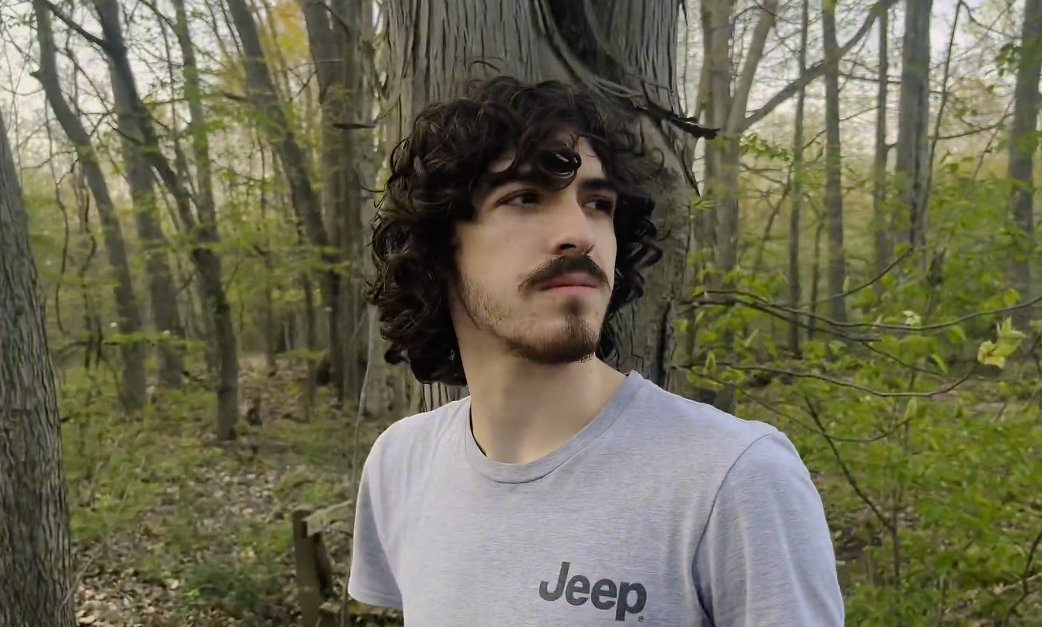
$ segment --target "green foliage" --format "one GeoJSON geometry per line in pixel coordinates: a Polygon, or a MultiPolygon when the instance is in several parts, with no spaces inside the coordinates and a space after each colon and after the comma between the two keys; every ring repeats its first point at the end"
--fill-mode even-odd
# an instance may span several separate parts
{"type": "MultiPolygon", "coordinates": [[[[1034,626],[1042,623],[1042,521],[1037,489],[1042,483],[1040,411],[1042,388],[1033,354],[1042,324],[1020,329],[1014,323],[1018,305],[1035,296],[1009,289],[1005,271],[1011,258],[1028,259],[1039,273],[1039,247],[1010,229],[1004,210],[1012,187],[1003,178],[980,175],[987,154],[945,155],[934,170],[929,197],[929,227],[926,250],[911,251],[896,237],[895,266],[879,278],[873,264],[873,226],[864,216],[871,215],[870,176],[847,177],[856,187],[845,194],[848,323],[830,321],[825,284],[827,249],[823,238],[817,302],[812,304],[813,235],[820,225],[820,165],[809,157],[803,185],[807,198],[800,245],[802,302],[795,308],[790,304],[786,238],[759,240],[757,224],[746,229],[764,262],[759,273],[746,264],[711,283],[714,270],[702,273],[700,286],[690,295],[697,307],[680,331],[695,334],[688,362],[691,385],[717,391],[733,387],[739,416],[774,423],[791,438],[816,479],[833,533],[850,624],[868,627],[954,625],[1034,626]],[[794,319],[800,330],[799,352],[792,352],[788,333],[794,319]]],[[[755,135],[743,139],[743,150],[763,168],[790,168],[791,154],[755,135]]],[[[886,211],[900,216],[908,210],[898,197],[898,181],[888,181],[886,211]]],[[[758,219],[757,208],[746,206],[744,215],[758,219]]]]}

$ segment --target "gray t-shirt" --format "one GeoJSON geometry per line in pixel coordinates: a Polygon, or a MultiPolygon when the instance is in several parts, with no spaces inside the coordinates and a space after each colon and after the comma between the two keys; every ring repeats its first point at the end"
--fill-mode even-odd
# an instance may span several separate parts
{"type": "Polygon", "coordinates": [[[474,441],[469,424],[469,397],[399,421],[379,436],[364,466],[357,503],[348,594],[365,604],[402,609],[407,627],[588,627],[625,623],[654,627],[841,627],[845,618],[831,541],[819,495],[796,450],[782,433],[767,424],[743,420],[665,391],[633,372],[605,409],[576,436],[548,456],[527,464],[503,464],[487,459],[474,441]]]}

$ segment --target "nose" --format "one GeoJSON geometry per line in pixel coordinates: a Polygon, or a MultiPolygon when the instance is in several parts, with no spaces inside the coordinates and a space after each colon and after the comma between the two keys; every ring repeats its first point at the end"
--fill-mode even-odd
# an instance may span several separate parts
{"type": "Polygon", "coordinates": [[[586,255],[595,245],[595,236],[590,217],[573,194],[560,194],[551,213],[552,251],[554,255],[586,255]]]}

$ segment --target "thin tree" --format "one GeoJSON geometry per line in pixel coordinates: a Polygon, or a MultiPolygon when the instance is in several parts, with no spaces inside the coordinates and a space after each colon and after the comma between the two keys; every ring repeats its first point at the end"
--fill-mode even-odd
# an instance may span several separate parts
{"type": "Polygon", "coordinates": [[[119,21],[119,6],[117,0],[92,0],[102,28],[103,36],[98,37],[70,18],[47,0],[33,0],[33,5],[38,21],[49,25],[49,16],[54,15],[82,37],[105,53],[115,69],[114,76],[122,82],[141,135],[143,154],[173,199],[179,217],[186,232],[190,233],[192,245],[191,257],[197,269],[215,324],[220,364],[217,391],[218,409],[217,436],[220,441],[235,438],[238,418],[238,377],[237,344],[231,313],[221,279],[221,261],[214,249],[219,240],[215,221],[208,221],[204,214],[198,222],[193,213],[187,183],[171,166],[159,145],[159,141],[151,115],[138,93],[119,21]]]}
{"type": "MultiPolygon", "coordinates": [[[[927,221],[925,201],[930,156],[928,139],[929,123],[930,16],[933,0],[907,0],[905,8],[905,28],[902,45],[902,72],[900,88],[895,166],[895,178],[900,190],[900,199],[906,210],[898,223],[901,240],[914,249],[925,248],[927,221]]],[[[921,256],[921,262],[925,268],[926,256],[921,256]]]]}
{"type": "Polygon", "coordinates": [[[251,11],[245,0],[227,0],[227,5],[234,27],[242,46],[248,99],[255,110],[257,122],[278,156],[289,185],[293,207],[312,245],[317,248],[326,269],[319,285],[324,305],[328,314],[328,335],[333,382],[339,387],[342,381],[343,347],[340,310],[340,275],[337,269],[341,257],[324,223],[321,202],[313,183],[314,179],[310,161],[298,140],[287,111],[288,104],[280,100],[262,48],[258,27],[251,11]]]}
{"type": "Polygon", "coordinates": [[[839,49],[836,34],[836,0],[822,0],[822,25],[825,66],[825,115],[826,137],[825,172],[826,179],[825,192],[825,204],[828,244],[828,260],[827,283],[829,292],[830,316],[837,322],[847,322],[846,302],[843,295],[846,277],[846,264],[844,242],[844,225],[842,187],[842,163],[840,131],[839,72],[839,49]]]}
{"type": "Polygon", "coordinates": [[[72,582],[72,556],[69,507],[62,461],[60,422],[53,366],[49,355],[44,312],[38,296],[40,287],[30,244],[27,217],[4,121],[0,116],[0,304],[0,437],[0,627],[75,627],[76,621],[72,582]]]}
{"type": "MultiPolygon", "coordinates": [[[[886,206],[886,176],[889,147],[887,143],[887,129],[889,70],[889,10],[880,12],[878,26],[878,75],[873,173],[873,219],[874,241],[874,267],[877,275],[882,275],[891,262],[893,243],[890,221],[887,217],[886,206]]],[[[877,295],[883,292],[883,283],[880,279],[873,284],[873,289],[877,295]]]]}
{"type": "MultiPolygon", "coordinates": [[[[112,289],[118,316],[118,330],[125,335],[135,335],[141,332],[141,318],[121,227],[102,168],[89,135],[78,116],[74,113],[62,91],[57,71],[57,56],[50,16],[46,8],[41,9],[42,2],[34,0],[38,42],[40,50],[40,69],[32,74],[42,85],[46,99],[63,131],[75,148],[97,208],[104,238],[106,252],[116,280],[112,289]]],[[[138,341],[120,343],[123,370],[120,394],[124,406],[130,411],[140,410],[146,402],[145,346],[138,341]]]]}
{"type": "MultiPolygon", "coordinates": [[[[1031,252],[1035,246],[1033,207],[1034,183],[1033,179],[1034,155],[1039,144],[1037,120],[1040,107],[1039,81],[1042,74],[1042,0],[1025,0],[1020,46],[1013,57],[1017,60],[1017,69],[1008,163],[1008,177],[1011,187],[1008,205],[1009,218],[1017,239],[1008,269],[1007,282],[1024,299],[1031,297],[1032,283],[1031,263],[1033,258],[1031,252]]],[[[1013,321],[1017,328],[1026,330],[1031,318],[1031,309],[1023,308],[1013,313],[1013,321]]]]}
{"type": "Polygon", "coordinates": [[[159,378],[164,387],[180,388],[184,367],[183,341],[185,333],[176,299],[177,292],[167,258],[166,249],[168,245],[159,219],[157,199],[152,172],[142,152],[143,144],[129,97],[111,62],[109,62],[110,74],[125,175],[134,207],[137,230],[145,257],[145,268],[154,324],[157,331],[166,334],[167,338],[159,343],[160,366],[159,378]]]}
{"type": "MultiPolygon", "coordinates": [[[[792,200],[789,229],[788,258],[789,298],[790,305],[795,311],[800,306],[802,286],[800,261],[801,223],[804,201],[803,181],[805,168],[804,158],[805,110],[806,86],[799,88],[797,96],[793,142],[792,177],[792,200]]],[[[809,28],[809,0],[803,0],[801,11],[801,26],[798,64],[801,75],[806,69],[809,28]]],[[[795,357],[801,354],[801,332],[802,321],[797,314],[793,314],[789,330],[789,350],[795,357]]]]}
{"type": "MultiPolygon", "coordinates": [[[[336,0],[329,7],[321,0],[299,0],[304,14],[311,54],[316,67],[322,114],[322,137],[321,156],[323,180],[323,203],[332,236],[342,258],[350,264],[357,264],[362,258],[362,218],[363,186],[359,165],[367,141],[371,146],[372,138],[366,131],[371,100],[367,96],[363,78],[363,46],[368,2],[336,0]]],[[[365,335],[356,331],[364,320],[365,310],[362,287],[353,274],[344,271],[339,292],[340,326],[343,337],[343,348],[329,352],[333,375],[340,373],[342,381],[337,387],[343,398],[357,398],[361,390],[363,372],[365,335]]]]}

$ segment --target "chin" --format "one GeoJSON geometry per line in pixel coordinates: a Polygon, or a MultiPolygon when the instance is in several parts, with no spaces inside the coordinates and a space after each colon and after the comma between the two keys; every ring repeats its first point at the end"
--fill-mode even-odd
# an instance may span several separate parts
{"type": "Polygon", "coordinates": [[[602,319],[592,317],[574,318],[537,331],[533,330],[521,337],[516,337],[507,342],[509,350],[516,355],[530,361],[545,365],[562,365],[587,361],[594,357],[600,341],[602,319]]]}

